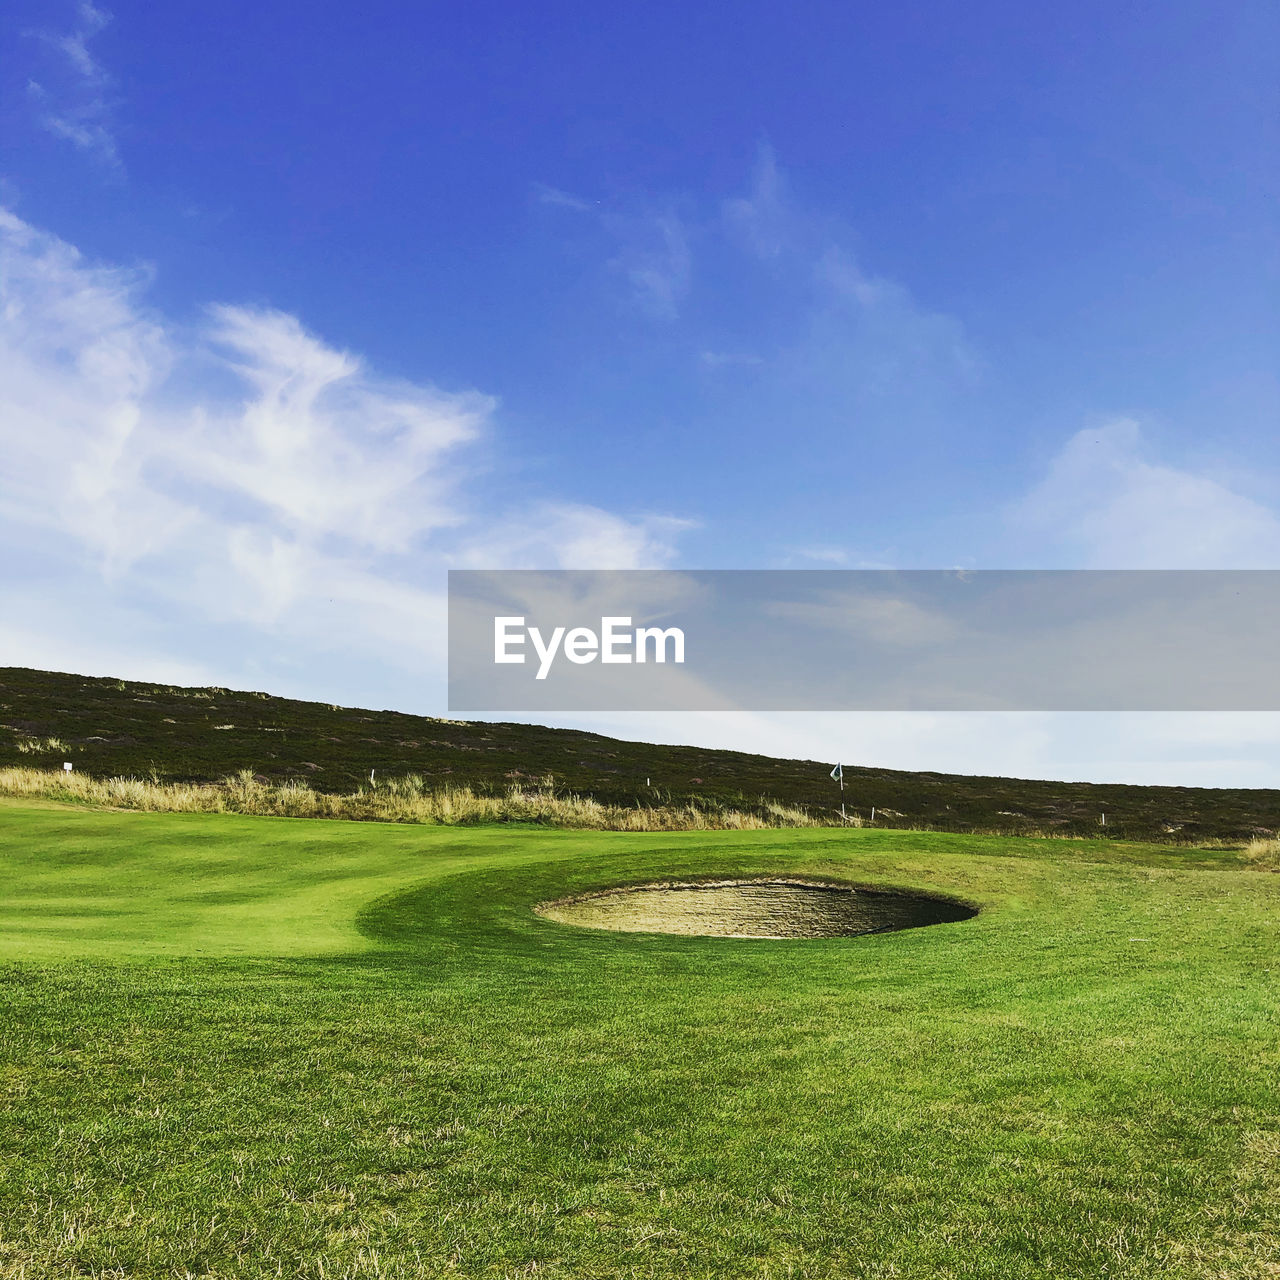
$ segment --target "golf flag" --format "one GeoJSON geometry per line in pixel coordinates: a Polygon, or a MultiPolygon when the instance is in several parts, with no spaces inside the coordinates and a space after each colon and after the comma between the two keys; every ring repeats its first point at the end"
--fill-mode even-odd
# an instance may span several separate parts
{"type": "Polygon", "coordinates": [[[837,763],[830,773],[831,778],[838,781],[842,781],[843,775],[842,764],[837,763]]]}

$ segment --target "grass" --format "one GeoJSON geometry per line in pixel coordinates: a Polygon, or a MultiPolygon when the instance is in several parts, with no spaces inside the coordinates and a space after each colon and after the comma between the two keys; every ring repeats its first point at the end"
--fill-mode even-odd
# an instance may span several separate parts
{"type": "Polygon", "coordinates": [[[235,813],[260,816],[322,818],[457,826],[497,822],[520,822],[578,829],[628,831],[739,830],[820,825],[812,816],[761,797],[750,812],[703,801],[661,805],[639,801],[630,806],[604,804],[592,797],[557,792],[549,782],[532,787],[513,785],[500,794],[480,794],[466,786],[432,786],[418,774],[395,778],[348,793],[320,793],[303,780],[278,783],[259,780],[248,770],[215,784],[165,783],[133,778],[93,778],[81,773],[19,768],[0,768],[0,795],[50,800],[150,812],[235,813]]]}
{"type": "Polygon", "coordinates": [[[1255,838],[1249,841],[1242,850],[1245,860],[1259,869],[1276,872],[1280,872],[1280,839],[1255,838]]]}
{"type": "Polygon", "coordinates": [[[761,799],[828,824],[838,822],[842,798],[851,816],[868,821],[875,805],[877,826],[1199,843],[1274,838],[1280,831],[1280,792],[1274,789],[1146,787],[955,775],[882,769],[846,760],[843,797],[827,774],[832,763],[775,759],[743,753],[622,741],[588,733],[523,724],[475,723],[298,701],[220,688],[191,688],[0,667],[0,766],[60,768],[65,760],[95,779],[120,777],[176,784],[214,784],[247,768],[263,783],[303,783],[320,795],[351,795],[366,785],[372,769],[380,782],[421,776],[431,791],[469,790],[477,797],[503,798],[510,789],[542,790],[542,778],[554,776],[556,796],[579,796],[615,809],[654,808],[757,813],[761,799]]]}
{"type": "Polygon", "coordinates": [[[293,821],[229,814],[125,812],[0,800],[0,1090],[0,1278],[245,1278],[734,1278],[1232,1280],[1280,1276],[1280,877],[1257,873],[1244,851],[1159,848],[1117,841],[1038,841],[866,829],[651,833],[293,821]],[[535,901],[647,878],[784,873],[948,892],[983,908],[968,922],[854,940],[759,942],[602,933],[556,925],[530,911],[535,901]]]}
{"type": "Polygon", "coordinates": [[[57,737],[41,738],[18,736],[13,745],[15,750],[22,755],[41,755],[45,756],[60,753],[67,753],[69,749],[66,743],[57,737]]]}

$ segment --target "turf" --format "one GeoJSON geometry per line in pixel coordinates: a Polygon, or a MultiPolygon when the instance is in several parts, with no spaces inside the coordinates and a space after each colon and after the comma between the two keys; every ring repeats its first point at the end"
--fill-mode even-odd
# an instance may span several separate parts
{"type": "Polygon", "coordinates": [[[872,830],[628,835],[508,828],[447,829],[221,816],[110,813],[0,803],[0,1088],[0,1277],[41,1277],[801,1277],[824,1278],[1260,1277],[1280,1275],[1279,876],[1241,869],[1233,853],[872,830]],[[968,922],[858,939],[772,942],[611,934],[553,924],[529,910],[539,899],[662,875],[737,875],[784,872],[947,892],[983,908],[968,922]]]}

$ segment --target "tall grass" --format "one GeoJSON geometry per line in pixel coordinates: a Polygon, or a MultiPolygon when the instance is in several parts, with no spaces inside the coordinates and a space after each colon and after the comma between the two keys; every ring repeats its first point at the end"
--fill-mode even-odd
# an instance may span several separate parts
{"type": "Polygon", "coordinates": [[[70,749],[64,741],[57,737],[40,738],[36,737],[19,737],[14,744],[19,754],[42,754],[52,752],[67,753],[70,749]]]}
{"type": "Polygon", "coordinates": [[[1245,845],[1243,851],[1244,858],[1259,869],[1280,873],[1280,838],[1254,838],[1245,845]]]}
{"type": "Polygon", "coordinates": [[[488,794],[466,787],[433,786],[418,774],[395,778],[345,794],[320,793],[303,781],[265,783],[246,770],[215,784],[184,784],[120,777],[97,779],[81,773],[15,767],[0,769],[0,794],[123,809],[165,812],[222,812],[271,816],[324,818],[444,825],[467,825],[497,822],[526,822],[555,827],[628,831],[731,830],[817,826],[823,823],[805,811],[763,798],[750,810],[721,807],[710,802],[629,806],[603,803],[589,797],[556,791],[548,781],[532,788],[514,785],[500,793],[488,794]]]}

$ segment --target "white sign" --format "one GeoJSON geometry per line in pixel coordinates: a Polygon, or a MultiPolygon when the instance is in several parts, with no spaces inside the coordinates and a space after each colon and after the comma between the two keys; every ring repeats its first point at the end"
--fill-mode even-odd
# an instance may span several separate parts
{"type": "Polygon", "coordinates": [[[70,762],[63,762],[63,771],[69,772],[73,770],[73,764],[70,762]]]}

